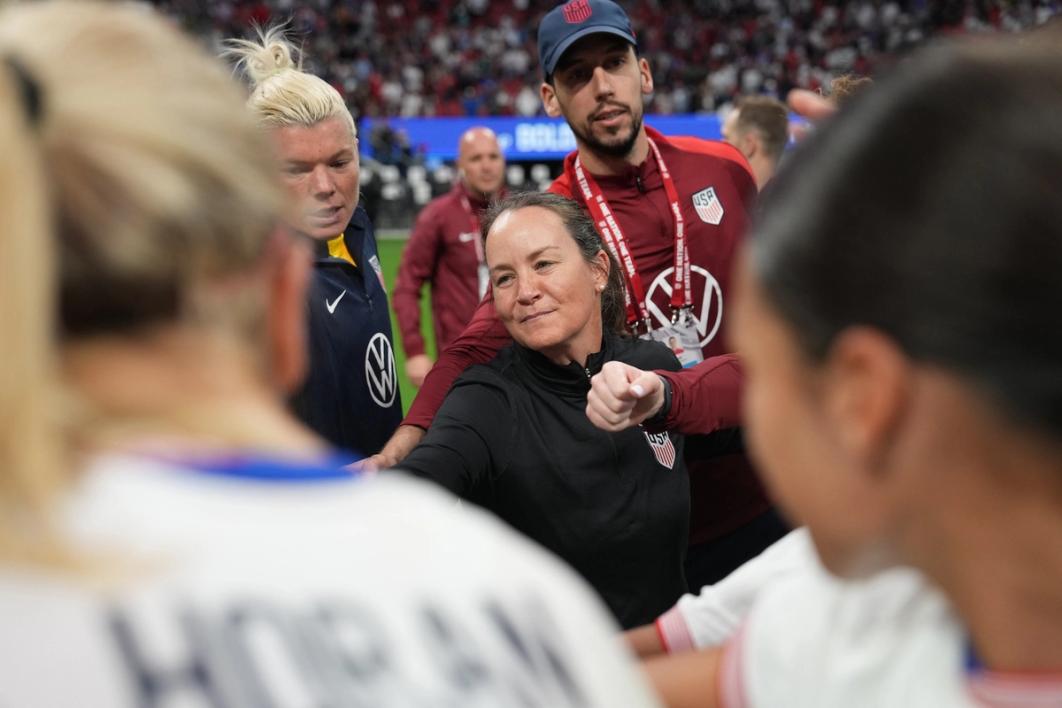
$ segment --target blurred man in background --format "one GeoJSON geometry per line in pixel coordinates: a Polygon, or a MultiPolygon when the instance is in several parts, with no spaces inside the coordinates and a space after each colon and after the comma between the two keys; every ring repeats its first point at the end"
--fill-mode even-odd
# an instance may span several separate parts
{"type": "Polygon", "coordinates": [[[465,132],[460,139],[457,164],[461,178],[448,193],[432,201],[421,211],[404,250],[393,297],[393,302],[407,359],[406,372],[411,382],[419,388],[434,363],[426,352],[421,326],[420,298],[423,285],[427,282],[431,285],[433,319],[437,346],[441,350],[450,344],[465,327],[486,291],[488,280],[479,223],[480,214],[490,202],[504,191],[505,160],[494,132],[488,128],[476,127],[465,132]]]}
{"type": "Polygon", "coordinates": [[[775,98],[767,96],[747,96],[739,98],[721,126],[723,138],[741,151],[752,169],[757,188],[761,190],[774,175],[788,141],[788,117],[785,104],[775,98]]]}

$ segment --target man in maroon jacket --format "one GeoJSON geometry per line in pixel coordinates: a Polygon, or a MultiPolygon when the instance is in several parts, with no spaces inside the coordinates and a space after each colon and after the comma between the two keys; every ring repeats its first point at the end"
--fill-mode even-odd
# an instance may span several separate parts
{"type": "MultiPolygon", "coordinates": [[[[747,208],[757,193],[751,171],[741,153],[727,143],[663,136],[642,123],[644,97],[654,90],[648,62],[635,54],[636,41],[625,12],[611,0],[573,0],[546,14],[539,28],[539,52],[545,76],[540,92],[548,115],[564,117],[575,135],[578,149],[566,158],[563,173],[550,188],[586,206],[619,261],[629,291],[628,320],[631,331],[669,344],[686,367],[708,359],[702,370],[712,372],[721,394],[735,401],[741,383],[740,370],[733,357],[711,361],[730,352],[723,339],[723,316],[729,305],[731,267],[736,249],[747,228],[747,208]]],[[[742,451],[732,415],[719,417],[728,429],[688,440],[686,459],[691,477],[692,508],[690,562],[687,568],[691,588],[719,579],[784,533],[742,451]]],[[[487,362],[510,340],[495,315],[489,294],[462,335],[441,355],[403,424],[376,461],[382,465],[394,464],[418,442],[453,381],[468,365],[487,362]]]]}
{"type": "Polygon", "coordinates": [[[442,351],[464,330],[485,293],[488,282],[479,225],[479,215],[493,198],[499,195],[504,186],[505,161],[495,134],[489,128],[478,127],[467,130],[459,140],[457,165],[461,176],[450,192],[432,201],[420,213],[404,250],[392,299],[406,355],[406,373],[413,384],[420,388],[433,363],[426,353],[420,318],[420,294],[425,281],[431,284],[433,318],[438,350],[442,351]]]}

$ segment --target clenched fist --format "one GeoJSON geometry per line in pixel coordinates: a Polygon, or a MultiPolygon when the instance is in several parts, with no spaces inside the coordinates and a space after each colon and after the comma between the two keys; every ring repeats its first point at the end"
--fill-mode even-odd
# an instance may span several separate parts
{"type": "Polygon", "coordinates": [[[665,398],[663,379],[651,371],[644,371],[621,362],[613,361],[605,364],[600,372],[592,378],[586,411],[587,416],[594,425],[606,431],[617,432],[634,426],[658,414],[665,398]]]}

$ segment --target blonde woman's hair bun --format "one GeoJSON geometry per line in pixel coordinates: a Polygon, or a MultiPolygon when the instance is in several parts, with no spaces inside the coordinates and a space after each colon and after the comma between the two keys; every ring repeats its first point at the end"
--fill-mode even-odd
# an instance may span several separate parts
{"type": "Polygon", "coordinates": [[[340,93],[324,80],[302,70],[302,52],[287,37],[285,25],[281,24],[266,29],[256,28],[257,40],[235,39],[226,40],[223,55],[243,71],[250,81],[252,89],[247,104],[262,128],[270,129],[298,126],[311,127],[324,120],[337,117],[349,128],[352,137],[356,137],[356,128],[353,118],[340,93]]]}
{"type": "Polygon", "coordinates": [[[301,71],[302,62],[300,49],[288,39],[285,25],[278,25],[268,28],[255,27],[258,41],[242,39],[226,39],[224,56],[234,60],[238,68],[244,72],[254,88],[272,77],[290,70],[301,71]]]}

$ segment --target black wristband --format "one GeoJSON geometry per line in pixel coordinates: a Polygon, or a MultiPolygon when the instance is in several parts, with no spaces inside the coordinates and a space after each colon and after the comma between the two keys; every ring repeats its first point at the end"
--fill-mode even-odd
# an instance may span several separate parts
{"type": "Polygon", "coordinates": [[[672,387],[670,382],[667,378],[658,375],[663,387],[663,400],[659,410],[652,417],[645,420],[643,424],[656,425],[664,423],[670,412],[672,401],[672,387]]]}

